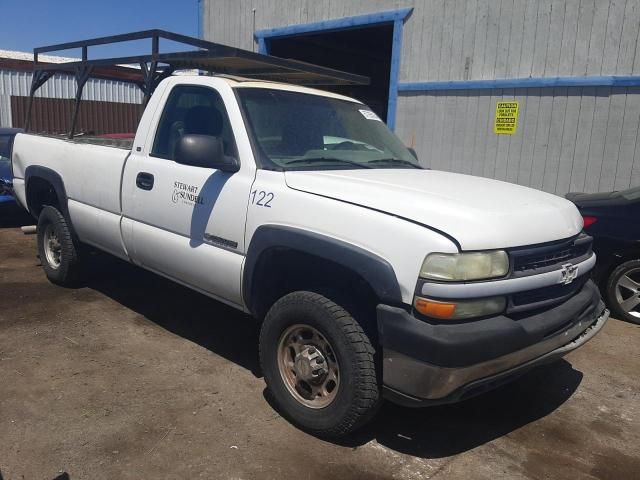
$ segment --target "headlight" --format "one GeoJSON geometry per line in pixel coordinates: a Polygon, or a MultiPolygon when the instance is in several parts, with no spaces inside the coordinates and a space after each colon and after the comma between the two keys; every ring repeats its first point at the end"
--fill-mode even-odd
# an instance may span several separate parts
{"type": "Polygon", "coordinates": [[[415,297],[414,302],[414,306],[417,311],[426,316],[434,318],[455,320],[492,315],[500,313],[506,308],[506,297],[494,297],[470,300],[452,301],[438,301],[420,297],[415,297]]]}
{"type": "Polygon", "coordinates": [[[433,253],[428,255],[424,261],[420,273],[421,278],[443,281],[464,281],[486,279],[501,277],[505,276],[508,272],[509,268],[509,260],[506,252],[502,250],[486,252],[454,253],[456,254],[441,253],[433,253]]]}

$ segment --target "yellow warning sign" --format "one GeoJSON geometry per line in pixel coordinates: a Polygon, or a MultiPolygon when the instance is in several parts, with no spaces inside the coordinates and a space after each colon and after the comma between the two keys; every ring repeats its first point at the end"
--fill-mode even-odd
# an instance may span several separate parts
{"type": "Polygon", "coordinates": [[[512,135],[516,133],[517,127],[518,111],[519,105],[518,101],[497,101],[494,128],[494,134],[508,134],[512,135]]]}

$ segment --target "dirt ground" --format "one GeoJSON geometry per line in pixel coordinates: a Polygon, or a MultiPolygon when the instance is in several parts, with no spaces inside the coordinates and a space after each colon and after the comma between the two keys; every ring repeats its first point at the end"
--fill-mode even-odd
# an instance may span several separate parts
{"type": "Polygon", "coordinates": [[[217,478],[230,479],[420,479],[433,478],[514,479],[573,478],[628,479],[640,477],[640,327],[612,319],[597,338],[562,361],[537,369],[511,385],[457,405],[411,410],[387,404],[368,428],[336,443],[319,440],[292,427],[270,405],[259,370],[257,355],[257,323],[229,308],[175,284],[113,259],[98,261],[86,288],[66,289],[48,283],[36,258],[35,239],[14,228],[0,228],[0,470],[4,479],[86,479],[217,478]]]}

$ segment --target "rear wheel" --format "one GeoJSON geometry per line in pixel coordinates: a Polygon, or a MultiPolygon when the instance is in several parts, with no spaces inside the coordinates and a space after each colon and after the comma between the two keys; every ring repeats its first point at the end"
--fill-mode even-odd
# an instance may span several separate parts
{"type": "Polygon", "coordinates": [[[45,206],[39,215],[37,231],[38,249],[41,263],[48,279],[54,283],[67,286],[73,285],[80,278],[80,264],[77,246],[74,241],[69,227],[63,215],[55,208],[51,206],[45,206]]]}
{"type": "Polygon", "coordinates": [[[623,263],[616,267],[609,277],[607,283],[606,294],[608,302],[613,312],[618,318],[638,324],[640,324],[640,260],[631,260],[623,263]]]}
{"type": "Polygon", "coordinates": [[[373,346],[358,322],[343,308],[328,298],[313,292],[300,291],[286,295],[273,305],[265,318],[260,335],[260,353],[261,363],[267,385],[277,406],[288,419],[302,428],[320,436],[333,437],[344,435],[363,425],[375,414],[380,399],[375,367],[373,346]]]}

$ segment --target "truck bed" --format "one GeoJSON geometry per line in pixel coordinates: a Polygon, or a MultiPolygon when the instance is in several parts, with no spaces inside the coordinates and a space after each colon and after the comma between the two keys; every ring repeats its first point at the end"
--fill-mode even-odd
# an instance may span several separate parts
{"type": "Polygon", "coordinates": [[[25,178],[30,167],[36,170],[45,168],[55,172],[63,182],[70,215],[75,229],[80,239],[88,243],[98,245],[113,254],[123,256],[124,252],[122,246],[119,227],[121,210],[120,190],[122,173],[129,151],[125,149],[126,144],[131,145],[133,138],[117,139],[94,137],[79,137],[73,140],[56,137],[20,133],[14,140],[13,160],[14,189],[21,203],[26,206],[25,178]]]}

